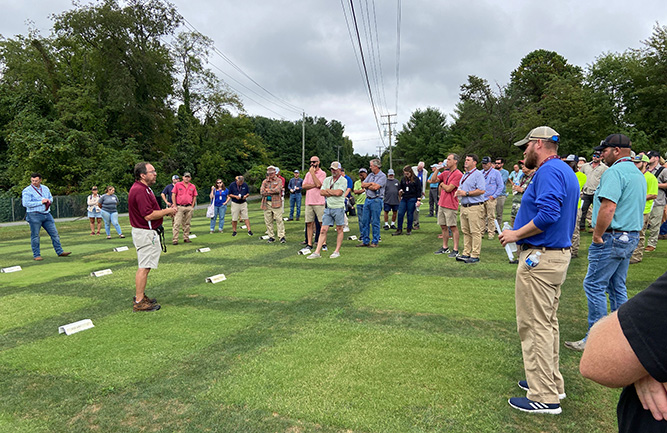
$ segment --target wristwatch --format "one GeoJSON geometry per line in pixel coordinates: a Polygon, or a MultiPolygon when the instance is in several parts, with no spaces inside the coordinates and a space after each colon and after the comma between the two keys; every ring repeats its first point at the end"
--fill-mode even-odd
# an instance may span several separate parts
{"type": "Polygon", "coordinates": [[[469,191],[466,191],[466,197],[470,196],[469,195],[469,191]]]}

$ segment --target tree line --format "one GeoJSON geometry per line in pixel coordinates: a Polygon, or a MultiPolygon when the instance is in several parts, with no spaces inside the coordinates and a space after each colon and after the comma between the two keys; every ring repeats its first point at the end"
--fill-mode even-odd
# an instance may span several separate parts
{"type": "Polygon", "coordinates": [[[252,183],[262,180],[264,167],[271,162],[285,170],[301,169],[302,127],[305,131],[305,155],[318,154],[325,160],[333,160],[339,153],[346,164],[362,164],[370,158],[354,154],[351,140],[344,136],[344,126],[338,121],[315,116],[293,121],[283,121],[246,115],[239,97],[206,66],[213,44],[210,38],[195,32],[179,31],[182,19],[173,5],[159,0],[103,0],[86,5],[76,3],[74,8],[54,16],[52,31],[47,38],[34,32],[0,41],[0,194],[17,196],[35,171],[42,174],[55,195],[88,192],[92,185],[115,185],[119,191],[128,190],[133,181],[132,170],[135,163],[144,160],[150,161],[158,168],[158,184],[168,183],[172,174],[190,171],[195,182],[208,183],[222,176],[227,184],[238,174],[248,174],[252,183]]]}
{"type": "Polygon", "coordinates": [[[608,135],[614,133],[624,133],[633,139],[633,148],[639,150],[659,150],[663,155],[667,148],[667,27],[656,24],[650,37],[638,48],[631,48],[622,53],[603,53],[584,69],[572,64],[556,52],[539,49],[527,54],[511,74],[508,85],[492,87],[485,79],[472,75],[460,87],[459,100],[449,122],[446,114],[436,107],[416,109],[398,134],[393,160],[409,163],[421,160],[429,162],[442,161],[450,151],[461,154],[475,153],[481,156],[504,157],[511,161],[522,159],[520,151],[512,144],[525,136],[533,127],[548,124],[562,135],[559,153],[580,155],[590,159],[592,148],[608,135]]]}

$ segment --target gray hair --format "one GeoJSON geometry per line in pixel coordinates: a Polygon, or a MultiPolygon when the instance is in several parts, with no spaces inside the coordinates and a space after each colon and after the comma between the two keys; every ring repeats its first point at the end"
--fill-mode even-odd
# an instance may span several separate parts
{"type": "Polygon", "coordinates": [[[371,164],[379,168],[382,166],[381,161],[381,160],[377,158],[370,160],[370,164],[371,164]]]}

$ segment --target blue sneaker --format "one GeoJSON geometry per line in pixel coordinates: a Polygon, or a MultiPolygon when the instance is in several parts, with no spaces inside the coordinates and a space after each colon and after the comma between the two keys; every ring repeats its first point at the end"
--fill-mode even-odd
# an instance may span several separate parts
{"type": "Polygon", "coordinates": [[[553,404],[549,404],[537,402],[531,400],[525,397],[513,397],[508,400],[509,405],[514,408],[524,412],[546,414],[560,414],[562,411],[560,404],[557,403],[553,404]]]}
{"type": "Polygon", "coordinates": [[[468,258],[469,260],[470,256],[462,255],[458,255],[455,259],[458,261],[465,262],[468,258]]]}
{"type": "Polygon", "coordinates": [[[467,264],[477,263],[481,260],[478,258],[468,257],[464,262],[467,264]]]}
{"type": "MultiPolygon", "coordinates": [[[[518,387],[524,390],[525,391],[529,391],[529,387],[528,384],[526,380],[520,380],[518,383],[518,387]]],[[[564,393],[558,395],[560,401],[566,398],[566,394],[564,393]]]]}

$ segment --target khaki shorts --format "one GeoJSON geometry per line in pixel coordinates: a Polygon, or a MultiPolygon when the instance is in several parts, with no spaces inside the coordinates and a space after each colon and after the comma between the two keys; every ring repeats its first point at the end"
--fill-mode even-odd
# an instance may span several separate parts
{"type": "Polygon", "coordinates": [[[438,207],[438,212],[437,217],[439,225],[444,226],[452,227],[457,225],[457,211],[455,210],[443,207],[438,207]]]}
{"type": "Polygon", "coordinates": [[[306,205],[305,210],[305,223],[314,222],[317,217],[318,221],[322,222],[323,215],[325,206],[323,205],[306,205]]]}
{"type": "Polygon", "coordinates": [[[248,218],[247,202],[239,204],[232,201],[231,203],[231,207],[232,221],[236,222],[240,220],[247,220],[248,218]]]}
{"type": "Polygon", "coordinates": [[[152,230],[132,227],[132,237],[133,243],[137,251],[138,263],[138,268],[146,268],[153,269],[157,268],[161,252],[161,246],[159,237],[156,231],[152,230]]]}

